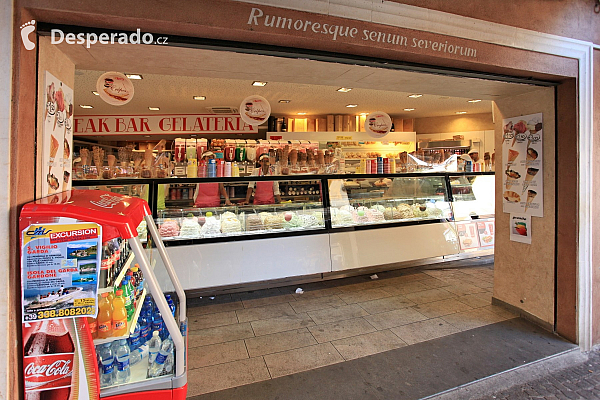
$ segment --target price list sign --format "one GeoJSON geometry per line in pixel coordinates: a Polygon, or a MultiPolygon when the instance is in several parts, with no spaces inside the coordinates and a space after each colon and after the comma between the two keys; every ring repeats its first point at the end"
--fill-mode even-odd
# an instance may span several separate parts
{"type": "Polygon", "coordinates": [[[22,232],[21,270],[22,274],[22,309],[23,322],[86,316],[96,317],[97,307],[98,279],[101,263],[101,226],[94,223],[74,223],[70,224],[41,224],[31,225],[22,232]]]}

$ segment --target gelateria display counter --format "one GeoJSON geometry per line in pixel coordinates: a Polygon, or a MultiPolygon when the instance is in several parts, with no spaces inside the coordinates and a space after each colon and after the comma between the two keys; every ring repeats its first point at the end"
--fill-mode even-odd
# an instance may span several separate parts
{"type": "MultiPolygon", "coordinates": [[[[294,278],[315,280],[337,273],[365,268],[386,266],[397,268],[412,261],[469,254],[479,255],[494,249],[494,173],[477,173],[429,173],[370,175],[338,175],[260,176],[210,179],[206,178],[103,180],[74,182],[75,187],[90,189],[102,189],[147,199],[154,214],[158,228],[184,288],[189,291],[205,291],[210,288],[242,287],[251,283],[294,278]]],[[[147,239],[147,227],[142,224],[137,230],[141,238],[147,239]]]]}

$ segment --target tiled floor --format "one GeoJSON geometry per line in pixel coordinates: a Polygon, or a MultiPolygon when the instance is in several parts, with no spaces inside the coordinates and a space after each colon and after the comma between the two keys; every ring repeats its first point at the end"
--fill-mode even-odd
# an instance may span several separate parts
{"type": "Polygon", "coordinates": [[[493,263],[476,266],[425,270],[420,272],[392,271],[379,274],[378,280],[364,276],[300,285],[305,293],[295,294],[297,286],[271,289],[199,299],[188,299],[189,309],[188,397],[279,377],[359,358],[502,321],[516,316],[491,304],[493,280],[493,263]]]}

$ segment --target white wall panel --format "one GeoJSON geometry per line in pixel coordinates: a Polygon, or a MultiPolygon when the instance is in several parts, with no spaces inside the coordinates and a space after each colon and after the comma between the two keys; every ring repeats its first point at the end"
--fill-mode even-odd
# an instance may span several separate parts
{"type": "MultiPolygon", "coordinates": [[[[168,252],[184,290],[212,287],[322,273],[331,271],[331,265],[328,234],[313,235],[220,243],[167,247],[168,252]]],[[[161,260],[158,257],[155,272],[163,290],[169,291],[173,289],[161,260]]],[[[155,251],[152,256],[157,258],[159,254],[155,251]]]]}
{"type": "Polygon", "coordinates": [[[455,254],[459,252],[457,237],[453,224],[449,223],[436,223],[434,224],[408,226],[349,232],[334,233],[330,235],[331,247],[332,270],[336,271],[401,262],[439,256],[455,254]]]}

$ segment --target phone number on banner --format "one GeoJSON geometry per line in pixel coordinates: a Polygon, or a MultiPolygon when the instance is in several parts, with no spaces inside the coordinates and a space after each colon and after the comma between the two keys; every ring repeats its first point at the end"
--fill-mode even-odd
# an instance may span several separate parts
{"type": "Polygon", "coordinates": [[[24,319],[28,321],[67,317],[76,316],[94,316],[94,307],[78,307],[76,308],[70,308],[55,310],[51,310],[41,311],[34,313],[25,315],[24,319]]]}

